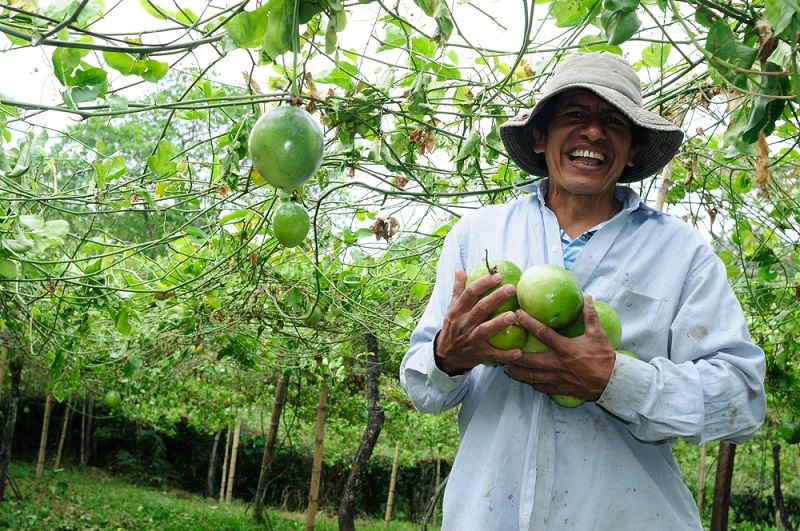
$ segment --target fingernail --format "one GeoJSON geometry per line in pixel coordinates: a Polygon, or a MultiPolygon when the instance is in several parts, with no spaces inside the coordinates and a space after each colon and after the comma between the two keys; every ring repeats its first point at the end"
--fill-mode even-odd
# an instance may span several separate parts
{"type": "Polygon", "coordinates": [[[498,282],[502,280],[502,276],[498,273],[493,273],[491,278],[495,281],[497,281],[498,282]]]}
{"type": "Polygon", "coordinates": [[[503,291],[505,294],[512,295],[516,292],[516,287],[510,284],[503,287],[503,291]]]}
{"type": "Polygon", "coordinates": [[[508,312],[504,313],[504,322],[508,324],[512,324],[517,321],[516,320],[516,314],[512,312],[508,312]]]}

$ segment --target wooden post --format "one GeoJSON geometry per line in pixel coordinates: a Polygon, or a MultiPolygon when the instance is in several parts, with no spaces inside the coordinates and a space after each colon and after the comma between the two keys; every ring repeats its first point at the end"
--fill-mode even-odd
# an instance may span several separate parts
{"type": "MultiPolygon", "coordinates": [[[[435,487],[439,485],[440,481],[441,469],[441,457],[437,456],[436,460],[435,483],[435,487]]],[[[431,520],[434,528],[436,527],[437,523],[437,515],[438,501],[438,497],[435,497],[433,502],[434,504],[432,516],[431,520]]]]}
{"type": "Polygon", "coordinates": [[[736,445],[722,441],[719,446],[719,452],[716,473],[711,522],[709,531],[727,531],[728,525],[728,515],[730,507],[730,495],[735,456],[736,445]]]}
{"type": "Polygon", "coordinates": [[[262,522],[263,499],[265,495],[269,477],[269,467],[273,458],[281,416],[286,396],[286,392],[288,385],[288,375],[282,374],[279,379],[276,387],[270,421],[269,429],[262,458],[261,468],[257,488],[254,509],[254,517],[257,522],[262,522]]]}
{"type": "Polygon", "coordinates": [[[241,417],[237,417],[237,419],[233,435],[231,455],[228,472],[227,487],[225,502],[230,504],[232,497],[232,492],[235,474],[236,465],[239,441],[239,437],[241,426],[241,417]]]}
{"type": "Polygon", "coordinates": [[[328,392],[328,373],[322,374],[322,382],[317,410],[317,417],[311,479],[308,508],[307,512],[306,531],[313,531],[315,527],[316,515],[319,503],[319,494],[321,479],[322,454],[324,433],[324,427],[326,412],[328,392]]]}
{"type": "Polygon", "coordinates": [[[46,450],[48,435],[48,430],[50,417],[52,398],[52,394],[48,393],[46,398],[40,440],[39,450],[37,463],[37,467],[35,475],[36,479],[41,479],[43,475],[46,456],[46,450]]]}
{"type": "Polygon", "coordinates": [[[220,503],[224,502],[226,489],[228,463],[229,461],[229,454],[232,436],[231,426],[229,425],[227,429],[226,441],[224,458],[222,467],[221,480],[221,484],[219,494],[219,501],[220,503]]]}
{"type": "Polygon", "coordinates": [[[395,489],[399,457],[399,441],[397,441],[395,451],[391,476],[385,516],[385,525],[388,526],[391,517],[394,493],[395,489]]]}
{"type": "Polygon", "coordinates": [[[63,418],[55,460],[53,470],[55,471],[59,469],[61,459],[68,426],[68,422],[71,410],[71,396],[69,396],[66,405],[63,418]]]}
{"type": "Polygon", "coordinates": [[[705,443],[701,447],[700,463],[698,477],[698,483],[697,502],[698,510],[701,514],[703,510],[706,470],[706,464],[707,448],[705,443]]]}

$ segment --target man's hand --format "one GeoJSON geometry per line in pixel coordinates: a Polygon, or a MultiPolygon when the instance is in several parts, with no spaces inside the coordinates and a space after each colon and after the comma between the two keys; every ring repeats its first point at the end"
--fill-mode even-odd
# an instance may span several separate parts
{"type": "Polygon", "coordinates": [[[585,325],[585,334],[572,339],[562,336],[522,310],[516,311],[518,322],[551,348],[547,352],[523,353],[519,360],[505,363],[505,371],[509,377],[529,384],[538,391],[550,394],[568,395],[588,400],[597,400],[605,390],[614,368],[616,353],[601,325],[591,297],[587,295],[584,299],[582,314],[585,325]]]}
{"type": "Polygon", "coordinates": [[[461,374],[488,359],[503,363],[507,363],[518,359],[522,355],[520,350],[499,350],[488,344],[487,340],[517,320],[514,312],[509,311],[487,321],[488,317],[504,302],[508,300],[516,294],[516,288],[509,284],[481,298],[486,291],[500,284],[502,279],[499,274],[485,275],[465,287],[467,275],[465,271],[458,269],[455,273],[455,282],[451,301],[445,316],[443,326],[437,337],[434,350],[436,364],[442,371],[450,375],[461,374]]]}

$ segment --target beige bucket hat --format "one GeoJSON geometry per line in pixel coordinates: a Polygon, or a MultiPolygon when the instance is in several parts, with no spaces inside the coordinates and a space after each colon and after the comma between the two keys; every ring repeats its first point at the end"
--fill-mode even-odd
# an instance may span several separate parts
{"type": "Polygon", "coordinates": [[[633,167],[625,167],[618,182],[625,183],[636,182],[651,176],[667,165],[676,154],[684,137],[683,131],[673,123],[643,107],[641,81],[630,63],[620,56],[606,52],[594,53],[574,52],[556,67],[544,86],[541,97],[533,108],[525,111],[500,126],[499,133],[509,156],[519,168],[531,175],[543,177],[548,175],[547,165],[543,154],[535,153],[533,129],[537,116],[553,96],[574,89],[587,89],[602,98],[625,114],[639,129],[636,136],[637,148],[633,167]]]}

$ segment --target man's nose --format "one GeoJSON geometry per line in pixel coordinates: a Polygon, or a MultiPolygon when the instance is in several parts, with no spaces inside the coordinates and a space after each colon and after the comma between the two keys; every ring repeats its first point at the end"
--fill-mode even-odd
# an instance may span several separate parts
{"type": "Polygon", "coordinates": [[[600,117],[593,117],[587,117],[581,128],[581,134],[589,140],[594,141],[605,137],[605,130],[603,122],[600,117]]]}

